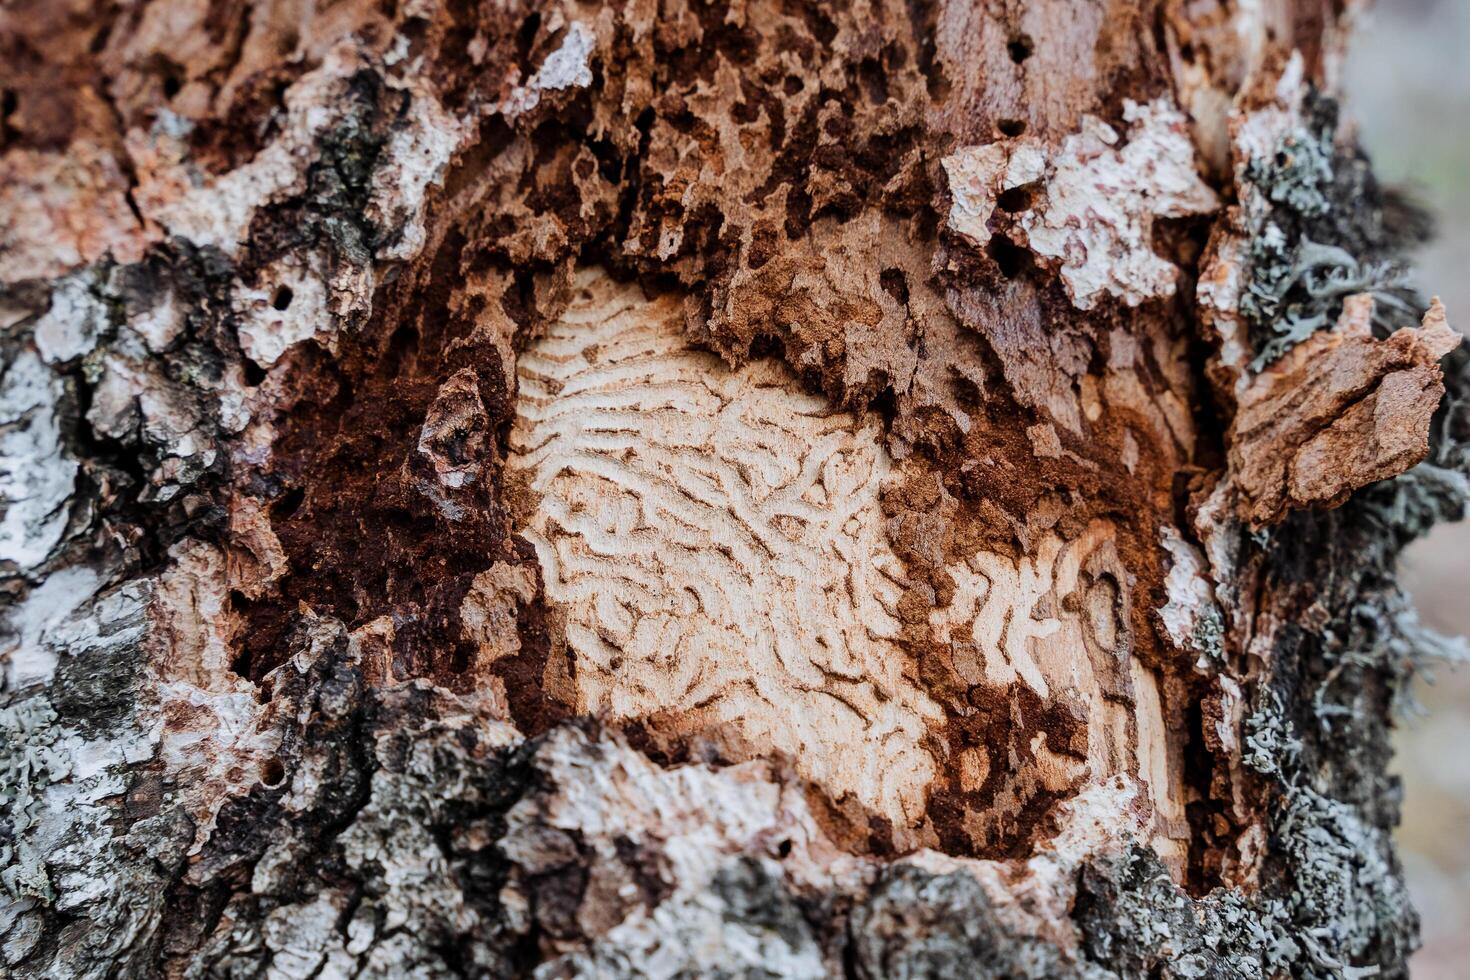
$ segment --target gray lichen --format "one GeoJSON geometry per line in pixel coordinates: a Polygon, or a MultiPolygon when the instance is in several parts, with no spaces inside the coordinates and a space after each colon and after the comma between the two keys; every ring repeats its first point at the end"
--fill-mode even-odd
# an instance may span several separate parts
{"type": "Polygon", "coordinates": [[[1288,975],[1315,980],[1350,980],[1379,975],[1386,964],[1392,969],[1410,951],[1404,944],[1412,918],[1401,879],[1389,858],[1388,834],[1364,825],[1350,807],[1304,788],[1296,788],[1273,816],[1275,845],[1289,871],[1253,897],[1222,888],[1193,901],[1172,881],[1152,851],[1142,847],[1094,865],[1085,871],[1078,915],[1089,957],[1123,977],[1214,978],[1257,980],[1288,975]],[[1400,922],[1402,930],[1385,933],[1384,921],[1400,922]]]}
{"type": "Polygon", "coordinates": [[[1293,245],[1274,222],[1252,243],[1250,254],[1252,279],[1241,300],[1241,309],[1258,338],[1268,333],[1250,367],[1256,371],[1271,363],[1314,332],[1334,323],[1345,298],[1351,295],[1370,292],[1377,301],[1373,313],[1374,327],[1387,334],[1416,312],[1408,298],[1401,271],[1389,263],[1362,263],[1340,246],[1320,244],[1303,235],[1293,245]]]}
{"type": "MultiPolygon", "coordinates": [[[[1423,630],[1394,577],[1400,549],[1439,520],[1459,518],[1464,512],[1470,466],[1470,427],[1462,404],[1470,385],[1463,348],[1446,360],[1447,401],[1432,422],[1430,458],[1403,476],[1365,488],[1335,511],[1296,514],[1269,533],[1242,534],[1240,546],[1262,564],[1269,615],[1279,623],[1264,674],[1250,695],[1241,756],[1266,804],[1267,858],[1259,892],[1251,896],[1220,889],[1193,901],[1195,927],[1170,943],[1149,937],[1151,911],[1183,900],[1141,853],[1089,873],[1098,893],[1118,898],[1097,927],[1131,955],[1127,969],[1161,969],[1164,976],[1333,977],[1402,976],[1418,927],[1391,846],[1391,830],[1398,820],[1399,787],[1388,774],[1390,720],[1415,674],[1432,658],[1459,655],[1459,647],[1423,630]],[[1201,974],[1187,954],[1201,946],[1209,952],[1201,974]],[[1151,947],[1169,952],[1151,961],[1136,958],[1151,947]]],[[[1397,256],[1423,222],[1395,217],[1396,204],[1378,187],[1364,158],[1336,140],[1336,105],[1310,94],[1304,108],[1307,124],[1283,138],[1274,157],[1248,166],[1245,177],[1268,205],[1247,247],[1246,288],[1239,306],[1251,330],[1257,371],[1316,330],[1332,326],[1350,294],[1374,294],[1374,332],[1383,335],[1417,320],[1422,304],[1404,285],[1397,256]]]]}
{"type": "Polygon", "coordinates": [[[857,975],[867,980],[911,980],[974,976],[1035,980],[1052,977],[1104,977],[1109,974],[1090,964],[1071,961],[1046,942],[1013,934],[998,922],[982,887],[969,873],[935,875],[912,867],[897,867],[884,874],[867,899],[852,912],[848,934],[857,975]]]}
{"type": "Polygon", "coordinates": [[[1393,234],[1382,227],[1383,195],[1361,155],[1337,145],[1337,106],[1330,98],[1313,93],[1308,99],[1305,124],[1282,136],[1272,157],[1248,161],[1243,178],[1271,205],[1249,240],[1245,288],[1240,299],[1240,311],[1249,327],[1256,356],[1250,368],[1260,370],[1315,331],[1335,322],[1346,296],[1365,292],[1375,296],[1374,325],[1384,333],[1415,321],[1421,305],[1406,285],[1393,234]],[[1343,212],[1363,212],[1357,217],[1344,218],[1343,212]]]}
{"type": "Polygon", "coordinates": [[[1196,670],[1215,670],[1220,668],[1226,661],[1224,616],[1217,602],[1212,601],[1202,609],[1190,637],[1191,648],[1197,652],[1199,658],[1196,663],[1196,670]]]}

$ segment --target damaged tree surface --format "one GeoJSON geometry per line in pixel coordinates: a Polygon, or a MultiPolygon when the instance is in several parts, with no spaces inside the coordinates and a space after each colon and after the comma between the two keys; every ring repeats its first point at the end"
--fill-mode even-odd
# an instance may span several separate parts
{"type": "Polygon", "coordinates": [[[1428,222],[1375,180],[1338,103],[1334,74],[1357,3],[1156,0],[365,3],[150,1],[124,4],[11,3],[0,18],[0,973],[19,977],[1402,977],[1417,931],[1390,838],[1400,806],[1387,733],[1417,666],[1454,648],[1420,628],[1393,575],[1399,550],[1470,497],[1470,367],[1445,308],[1405,287],[1400,257],[1428,222]]]}

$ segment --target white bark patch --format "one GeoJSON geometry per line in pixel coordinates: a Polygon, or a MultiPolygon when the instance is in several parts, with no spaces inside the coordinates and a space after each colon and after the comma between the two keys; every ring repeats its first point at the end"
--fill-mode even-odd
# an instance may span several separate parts
{"type": "Polygon", "coordinates": [[[1040,180],[1045,174],[1046,160],[1043,147],[1038,141],[1027,139],[963,147],[940,161],[947,175],[952,202],[948,220],[950,228],[975,245],[984,245],[993,237],[988,225],[996,206],[996,198],[1000,193],[1040,180]]]}
{"type": "Polygon", "coordinates": [[[1166,525],[1161,532],[1162,543],[1172,562],[1165,581],[1167,601],[1159,610],[1160,617],[1171,640],[1182,650],[1190,646],[1200,615],[1214,604],[1213,589],[1206,575],[1206,565],[1204,556],[1198,547],[1185,540],[1175,528],[1166,525]]]}
{"type": "MultiPolygon", "coordinates": [[[[368,65],[350,44],[333,48],[320,67],[302,77],[285,92],[286,117],[281,133],[244,165],[219,176],[204,175],[190,162],[187,141],[189,124],[164,111],[149,133],[133,130],[127,138],[140,175],[136,197],[143,212],[166,231],[238,256],[258,210],[306,191],[306,176],[321,139],[344,121],[351,76],[368,65]]],[[[240,343],[247,356],[261,366],[270,367],[288,348],[311,338],[332,346],[339,323],[349,311],[369,308],[376,279],[373,266],[360,268],[319,253],[287,253],[259,272],[257,287],[238,286],[232,303],[240,319],[240,343]]],[[[387,80],[388,86],[408,91],[407,109],[393,126],[377,160],[365,214],[383,242],[373,258],[379,261],[405,261],[414,258],[424,245],[424,211],[430,188],[441,184],[451,158],[474,130],[445,110],[424,82],[387,80]]]]}
{"type": "Polygon", "coordinates": [[[182,332],[186,325],[186,311],[179,304],[172,289],[166,289],[155,304],[129,320],[129,326],[145,343],[149,351],[155,354],[163,353],[167,348],[182,332]]]}
{"type": "Polygon", "coordinates": [[[537,795],[519,803],[507,814],[507,831],[499,846],[507,857],[532,876],[559,866],[561,838],[547,835],[548,829],[576,831],[587,849],[616,861],[616,840],[620,835],[656,843],[667,864],[666,879],[677,890],[701,890],[725,861],[738,854],[785,851],[785,873],[802,885],[821,885],[858,871],[863,859],[840,852],[827,838],[810,811],[798,781],[781,777],[772,762],[758,760],[717,768],[695,763],[665,769],[617,740],[590,742],[577,728],[564,726],[551,733],[537,760],[557,790],[550,797],[537,795]]]}
{"type": "Polygon", "coordinates": [[[64,535],[69,513],[69,502],[79,465],[63,447],[58,409],[64,397],[64,383],[33,351],[24,350],[8,365],[0,379],[0,509],[0,563],[9,562],[25,573],[39,567],[64,535]]]}
{"type": "Polygon", "coordinates": [[[312,977],[335,976],[350,976],[356,972],[356,960],[347,956],[336,923],[347,905],[345,897],[338,894],[323,893],[309,904],[287,905],[272,912],[265,919],[263,937],[272,954],[266,977],[270,980],[307,980],[312,977]],[[323,967],[334,953],[334,961],[340,960],[335,971],[323,967]]]}
{"type": "MultiPolygon", "coordinates": [[[[137,161],[139,184],[134,194],[141,211],[172,235],[184,237],[201,246],[216,246],[231,256],[237,255],[258,207],[304,189],[304,176],[312,134],[303,132],[302,108],[298,104],[285,133],[261,150],[250,162],[215,178],[198,173],[189,161],[186,139],[190,125],[164,110],[150,132],[130,131],[127,137],[130,155],[137,161]]],[[[287,91],[288,110],[300,95],[298,89],[315,87],[321,80],[321,70],[308,75],[287,91]]]]}
{"type": "Polygon", "coordinates": [[[128,150],[135,163],[139,183],[133,194],[142,213],[172,235],[185,237],[198,246],[214,245],[233,257],[239,253],[257,209],[305,190],[307,169],[315,158],[317,139],[341,119],[350,76],[366,65],[349,42],[331,49],[320,67],[306,74],[287,89],[283,97],[287,113],[279,135],[241,166],[220,176],[205,175],[191,162],[187,138],[191,124],[164,109],[148,133],[134,128],[127,135],[128,150]]]}
{"type": "Polygon", "coordinates": [[[214,428],[196,391],[168,379],[157,361],[146,356],[138,339],[125,339],[100,358],[101,372],[86,419],[95,432],[127,443],[136,437],[159,452],[161,460],[149,474],[150,486],[143,491],[145,499],[171,500],[216,461],[214,428]]]}
{"type": "MultiPolygon", "coordinates": [[[[575,862],[585,867],[588,881],[574,920],[587,939],[544,967],[547,976],[602,975],[597,968],[632,962],[648,977],[709,975],[736,964],[764,965],[781,976],[826,976],[816,950],[791,931],[783,937],[744,916],[724,916],[720,878],[751,864],[776,885],[773,894],[829,893],[867,888],[885,862],[840,852],[815,819],[797,782],[766,761],[754,761],[718,768],[693,763],[666,770],[612,737],[593,740],[577,728],[561,728],[550,734],[533,759],[546,789],[528,795],[510,810],[500,848],[516,869],[500,898],[509,910],[529,905],[532,883],[575,862]],[[651,896],[646,878],[655,875],[663,894],[651,896]]],[[[1001,921],[1018,935],[1040,936],[1070,947],[1077,940],[1070,913],[1080,866],[1148,835],[1150,812],[1135,781],[1120,775],[1089,787],[1057,810],[1057,832],[1024,862],[954,858],[926,849],[901,860],[933,874],[966,873],[981,883],[1001,921]]]]}
{"type": "MultiPolygon", "coordinates": [[[[7,688],[14,694],[0,710],[0,730],[9,741],[9,750],[0,757],[0,798],[4,804],[8,829],[1,914],[20,916],[22,920],[8,937],[17,941],[22,956],[37,938],[33,900],[76,915],[124,903],[129,879],[119,874],[115,837],[117,802],[128,787],[128,768],[152,755],[152,737],[129,703],[131,684],[125,673],[145,632],[144,606],[149,583],[136,580],[102,595],[95,594],[99,577],[89,569],[77,567],[52,573],[7,619],[4,658],[7,688]],[[119,698],[107,704],[105,719],[60,717],[41,684],[59,670],[69,670],[73,679],[93,671],[107,671],[98,688],[114,687],[119,698]]],[[[7,959],[17,951],[7,940],[7,959]]]]}
{"type": "MultiPolygon", "coordinates": [[[[272,365],[290,348],[306,340],[319,339],[329,349],[336,339],[336,319],[330,306],[328,267],[332,265],[324,255],[310,253],[305,260],[295,254],[287,254],[264,270],[261,278],[264,285],[256,288],[237,286],[233,307],[239,315],[238,339],[243,353],[262,368],[272,365]]],[[[364,299],[371,288],[371,275],[354,277],[364,288],[351,293],[364,299]]]]}
{"type": "Polygon", "coordinates": [[[541,66],[525,85],[517,86],[501,104],[500,110],[508,116],[520,115],[533,110],[540,102],[542,93],[589,86],[593,81],[590,64],[595,38],[591,30],[581,21],[573,21],[569,26],[560,46],[545,58],[541,66]]]}
{"type": "Polygon", "coordinates": [[[13,639],[0,648],[6,691],[14,691],[48,683],[54,674],[61,652],[73,641],[83,638],[77,635],[78,628],[86,633],[85,619],[79,624],[75,616],[96,592],[98,581],[96,573],[84,566],[74,566],[53,572],[12,610],[5,624],[13,639]]]}
{"type": "Polygon", "coordinates": [[[815,821],[797,780],[782,779],[768,762],[754,761],[717,769],[697,764],[664,769],[617,741],[592,742],[575,727],[556,730],[537,754],[537,764],[555,791],[527,797],[510,810],[501,849],[519,871],[507,889],[508,906],[526,885],[525,879],[555,871],[571,857],[587,862],[588,884],[576,918],[592,943],[543,968],[545,976],[602,975],[597,965],[636,962],[639,976],[669,977],[764,970],[780,977],[825,977],[819,950],[808,938],[804,942],[744,917],[727,914],[716,880],[739,869],[743,859],[754,859],[772,880],[821,889],[866,873],[866,860],[837,852],[815,821]],[[626,856],[630,848],[644,856],[667,893],[651,907],[626,856]]]}
{"type": "Polygon", "coordinates": [[[424,208],[429,188],[441,185],[450,160],[469,135],[468,126],[445,111],[428,87],[417,79],[411,79],[405,84],[412,97],[408,117],[392,134],[383,151],[383,159],[373,174],[372,192],[367,208],[367,217],[378,227],[399,229],[396,241],[378,251],[379,259],[406,261],[418,255],[424,244],[424,208]]]}
{"type": "MultiPolygon", "coordinates": [[[[823,961],[820,948],[809,934],[787,934],[733,908],[716,887],[661,903],[648,916],[616,926],[588,954],[569,956],[566,963],[550,963],[538,968],[535,977],[549,979],[563,975],[559,970],[570,967],[572,977],[633,976],[655,980],[676,980],[693,975],[712,976],[773,976],[789,980],[819,980],[831,976],[823,961]]],[[[760,863],[766,876],[777,877],[776,863],[768,859],[760,863]]]]}
{"type": "MultiPolygon", "coordinates": [[[[338,261],[324,251],[284,254],[260,271],[258,287],[251,288],[238,283],[233,303],[240,318],[239,337],[243,352],[261,367],[270,367],[293,345],[313,339],[334,350],[338,327],[352,311],[369,308],[377,279],[376,264],[362,267],[338,261]]],[[[469,135],[464,123],[448,114],[425,86],[412,80],[406,86],[412,97],[406,114],[395,125],[373,171],[371,192],[365,214],[386,240],[373,257],[378,261],[407,261],[417,256],[424,243],[424,213],[430,188],[441,185],[450,160],[469,135]]]]}
{"type": "Polygon", "coordinates": [[[877,443],[877,424],[834,411],[824,400],[802,394],[784,366],[764,361],[731,373],[715,356],[689,348],[675,298],[650,302],[596,272],[583,275],[574,306],[519,362],[521,393],[512,441],[514,467],[529,471],[542,501],[525,534],[536,546],[550,596],[568,607],[568,639],[577,653],[578,709],[623,718],[682,714],[697,729],[725,728],[736,742],[792,754],[806,775],[905,824],[918,818],[935,763],[922,745],[928,727],[942,722],[938,707],[906,678],[896,613],[903,572],[886,542],[877,489],[891,462],[877,443]]]}
{"type": "Polygon", "coordinates": [[[947,224],[974,245],[984,245],[992,236],[989,226],[1000,193],[1042,180],[1045,192],[1017,215],[1017,232],[1036,255],[1055,262],[1073,303],[1080,309],[1092,309],[1103,295],[1115,296],[1131,306],[1173,294],[1179,270],[1153,251],[1152,234],[1155,219],[1212,213],[1219,207],[1218,198],[1197,173],[1195,148],[1185,115],[1163,99],[1146,104],[1125,102],[1124,118],[1130,125],[1127,141],[1121,145],[1117,130],[1093,116],[1084,117],[1081,130],[1052,151],[1030,137],[959,149],[943,160],[952,200],[947,224]]]}
{"type": "Polygon", "coordinates": [[[61,280],[52,288],[49,309],[36,320],[33,331],[34,342],[43,359],[50,364],[62,364],[91,351],[96,345],[99,335],[106,326],[107,312],[103,304],[89,287],[92,278],[87,272],[61,280]]]}
{"type": "Polygon", "coordinates": [[[1152,231],[1155,218],[1207,214],[1219,208],[1218,198],[1197,174],[1194,148],[1184,115],[1163,99],[1145,105],[1125,102],[1124,118],[1131,124],[1127,144],[1119,148],[1116,130],[1093,117],[1085,117],[1081,132],[1066,139],[1053,159],[1045,206],[1021,218],[1031,249],[1039,255],[1059,261],[1066,288],[1078,309],[1091,309],[1105,292],[1135,306],[1151,298],[1173,295],[1178,269],[1152,251],[1152,231]]]}

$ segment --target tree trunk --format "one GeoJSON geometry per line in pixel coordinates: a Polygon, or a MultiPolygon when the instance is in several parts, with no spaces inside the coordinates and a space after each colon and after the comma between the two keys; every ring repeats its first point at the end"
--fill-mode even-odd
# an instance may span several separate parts
{"type": "Polygon", "coordinates": [[[1448,647],[1419,629],[1392,571],[1400,547],[1465,504],[1468,368],[1443,311],[1405,288],[1395,258],[1427,228],[1416,209],[1377,185],[1335,102],[1334,74],[1357,3],[1328,0],[908,0],[574,3],[19,0],[0,12],[0,579],[5,587],[0,704],[0,973],[22,977],[1354,977],[1402,975],[1417,932],[1391,842],[1399,791],[1388,771],[1391,714],[1418,662],[1448,647]]]}

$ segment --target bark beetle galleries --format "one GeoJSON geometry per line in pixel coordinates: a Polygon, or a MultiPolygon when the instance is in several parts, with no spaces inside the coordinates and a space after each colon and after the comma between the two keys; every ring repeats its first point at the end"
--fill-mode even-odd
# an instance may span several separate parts
{"type": "MultiPolygon", "coordinates": [[[[970,853],[1024,845],[1021,817],[1091,781],[1133,772],[1134,683],[1148,684],[1143,725],[1161,729],[1156,681],[1119,646],[1116,581],[1122,576],[1110,525],[1099,521],[1074,542],[1050,536],[1021,559],[983,551],[942,572],[956,582],[949,605],[929,612],[935,655],[1006,713],[1004,739],[935,747],[952,734],[939,700],[960,692],[929,690],[904,641],[905,573],[886,540],[880,485],[895,474],[893,461],[877,441],[878,423],[832,410],[824,398],[804,395],[786,369],[758,361],[735,372],[687,346],[675,296],[649,302],[635,289],[615,286],[599,269],[579,273],[562,319],[519,358],[520,387],[510,466],[527,470],[538,508],[522,533],[535,545],[549,597],[567,611],[566,642],[575,657],[576,710],[640,722],[661,738],[697,735],[728,758],[782,752],[838,806],[862,807],[892,828],[893,845],[909,849],[924,836],[970,853]],[[957,826],[940,829],[927,801],[936,783],[957,788],[957,826]]],[[[970,717],[970,703],[944,705],[956,716],[970,717]]]]}
{"type": "Polygon", "coordinates": [[[1431,641],[1392,581],[1397,548],[1464,507],[1466,363],[1443,309],[1404,288],[1396,262],[1415,224],[1339,127],[1330,74],[1350,13],[1324,2],[911,2],[236,4],[155,1],[83,14],[26,3],[0,14],[0,571],[2,579],[0,954],[16,976],[676,976],[1399,976],[1414,933],[1390,841],[1397,798],[1386,767],[1389,708],[1431,641]]]}

